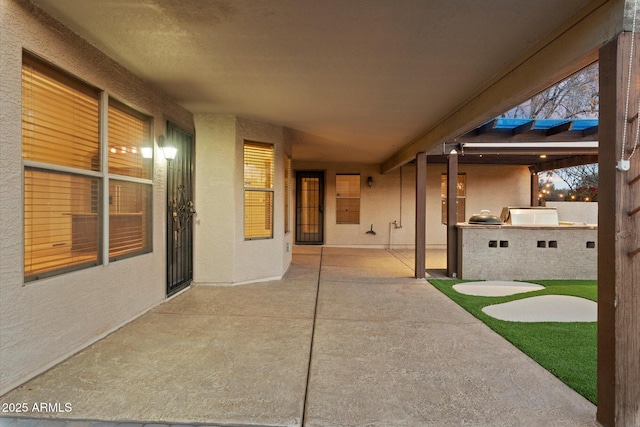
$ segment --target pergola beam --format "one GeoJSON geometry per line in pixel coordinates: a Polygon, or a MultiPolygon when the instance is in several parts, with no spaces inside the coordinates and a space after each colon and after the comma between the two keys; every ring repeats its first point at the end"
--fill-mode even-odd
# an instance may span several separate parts
{"type": "Polygon", "coordinates": [[[588,136],[597,135],[598,133],[598,125],[584,129],[582,132],[583,136],[588,137],[588,136]]]}
{"type": "Polygon", "coordinates": [[[475,132],[477,136],[478,135],[488,132],[494,129],[495,129],[496,125],[497,125],[498,121],[497,119],[494,119],[490,121],[477,128],[475,132]]]}
{"type": "Polygon", "coordinates": [[[528,132],[534,129],[536,123],[535,119],[525,123],[521,125],[516,127],[512,130],[512,135],[516,135],[528,132]]]}
{"type": "Polygon", "coordinates": [[[575,156],[569,157],[562,159],[543,162],[538,163],[529,167],[530,171],[537,173],[547,171],[582,165],[598,163],[598,155],[581,155],[579,156],[575,156]]]}
{"type": "Polygon", "coordinates": [[[625,0],[594,0],[574,17],[535,46],[522,55],[495,78],[482,87],[437,123],[387,159],[381,166],[381,173],[387,173],[413,160],[417,152],[427,152],[436,145],[451,140],[492,119],[507,110],[596,61],[598,48],[618,34],[629,24],[628,19],[623,19],[625,8],[625,0]]]}
{"type": "Polygon", "coordinates": [[[563,131],[553,134],[549,134],[549,130],[533,130],[526,132],[522,132],[515,134],[510,130],[495,130],[480,135],[476,135],[472,132],[456,138],[457,143],[476,142],[569,142],[598,141],[597,126],[595,126],[595,132],[585,136],[584,130],[575,130],[563,131]]]}
{"type": "Polygon", "coordinates": [[[565,122],[547,129],[545,133],[547,137],[548,136],[551,136],[570,131],[572,129],[573,123],[574,122],[565,122]]]}

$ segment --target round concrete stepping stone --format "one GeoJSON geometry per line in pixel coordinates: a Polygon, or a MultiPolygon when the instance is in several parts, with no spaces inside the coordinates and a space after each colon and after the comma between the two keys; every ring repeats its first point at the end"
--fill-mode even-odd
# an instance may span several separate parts
{"type": "Polygon", "coordinates": [[[469,282],[457,284],[453,286],[453,289],[462,294],[478,296],[505,296],[528,292],[544,289],[544,286],[525,282],[505,281],[479,281],[477,282],[469,282]]]}
{"type": "Polygon", "coordinates": [[[519,322],[593,322],[597,321],[597,303],[593,301],[578,297],[571,296],[551,295],[546,295],[542,296],[532,297],[509,302],[487,306],[481,310],[495,319],[519,322]]]}

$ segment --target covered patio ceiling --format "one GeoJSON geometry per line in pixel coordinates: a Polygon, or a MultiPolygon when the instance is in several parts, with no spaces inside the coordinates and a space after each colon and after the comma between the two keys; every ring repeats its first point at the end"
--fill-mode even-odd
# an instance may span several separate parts
{"type": "MultiPolygon", "coordinates": [[[[30,0],[36,5],[142,78],[148,80],[192,112],[230,114],[286,126],[294,139],[293,158],[302,161],[353,161],[385,164],[383,172],[407,162],[407,155],[389,159],[437,125],[486,86],[560,34],[578,20],[607,3],[603,0],[478,1],[474,0],[331,0],[319,2],[308,0],[148,0],[142,1],[30,0]]],[[[556,83],[550,80],[536,85],[556,83]]]]}
{"type": "Polygon", "coordinates": [[[454,149],[459,153],[458,160],[460,164],[494,164],[531,166],[537,172],[565,167],[598,162],[598,119],[557,119],[495,118],[458,137],[452,142],[444,143],[432,150],[427,157],[429,163],[446,163],[448,153],[454,149]]]}

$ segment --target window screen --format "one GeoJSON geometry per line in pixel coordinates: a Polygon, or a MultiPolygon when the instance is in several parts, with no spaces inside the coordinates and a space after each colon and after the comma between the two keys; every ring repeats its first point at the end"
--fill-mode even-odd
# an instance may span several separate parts
{"type": "Polygon", "coordinates": [[[269,144],[250,142],[244,142],[244,191],[245,201],[244,205],[245,239],[273,238],[273,215],[274,147],[269,144]]]}
{"type": "Polygon", "coordinates": [[[360,175],[336,175],[336,224],[360,224],[360,175]]]}

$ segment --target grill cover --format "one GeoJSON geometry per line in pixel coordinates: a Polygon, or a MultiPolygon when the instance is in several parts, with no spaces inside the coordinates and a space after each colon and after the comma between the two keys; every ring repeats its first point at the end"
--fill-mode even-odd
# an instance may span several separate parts
{"type": "Polygon", "coordinates": [[[468,224],[491,224],[498,225],[502,224],[501,219],[495,215],[490,214],[490,211],[486,210],[482,210],[480,214],[475,214],[469,218],[468,224]]]}

